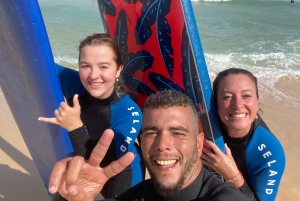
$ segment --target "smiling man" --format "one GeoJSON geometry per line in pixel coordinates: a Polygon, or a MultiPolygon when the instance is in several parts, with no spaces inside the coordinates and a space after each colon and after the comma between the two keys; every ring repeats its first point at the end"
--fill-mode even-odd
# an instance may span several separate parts
{"type": "MultiPolygon", "coordinates": [[[[191,200],[212,201],[219,201],[224,200],[237,201],[250,200],[232,185],[225,183],[207,170],[203,168],[200,158],[203,146],[204,134],[199,132],[198,119],[197,111],[194,104],[187,96],[176,91],[167,90],[151,95],[147,100],[144,108],[141,139],[140,143],[143,155],[144,161],[149,171],[151,178],[140,183],[133,187],[114,199],[122,201],[145,201],[170,200],[187,201],[191,200]]],[[[95,194],[101,190],[107,179],[116,174],[128,165],[131,161],[133,156],[128,153],[123,157],[104,168],[97,166],[101,161],[105,153],[106,148],[112,137],[111,131],[106,131],[93,151],[90,160],[86,163],[79,157],[65,159],[56,164],[50,178],[50,193],[55,193],[58,189],[60,194],[66,199],[74,201],[89,201],[93,200],[95,194]]]]}

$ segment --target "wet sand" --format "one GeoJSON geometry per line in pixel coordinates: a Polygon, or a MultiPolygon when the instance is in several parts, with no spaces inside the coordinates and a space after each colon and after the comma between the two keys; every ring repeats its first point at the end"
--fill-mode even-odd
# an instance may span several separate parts
{"type": "MultiPolygon", "coordinates": [[[[261,94],[261,102],[263,105],[263,113],[262,117],[265,121],[271,130],[281,142],[284,148],[286,156],[286,167],[284,175],[281,182],[279,192],[276,201],[296,201],[300,199],[300,173],[298,170],[300,163],[298,154],[300,153],[300,128],[299,124],[300,114],[300,105],[298,105],[300,101],[300,78],[296,77],[290,78],[282,78],[273,86],[277,89],[284,92],[284,94],[274,94],[268,86],[264,86],[262,82],[260,86],[262,91],[266,91],[270,92],[261,94]],[[299,100],[291,102],[291,99],[299,100]],[[292,98],[285,99],[287,96],[292,98]]],[[[0,200],[6,201],[23,200],[42,200],[44,201],[51,200],[45,188],[28,151],[26,146],[8,107],[2,92],[0,90],[0,123],[1,127],[0,136],[0,200]]]]}

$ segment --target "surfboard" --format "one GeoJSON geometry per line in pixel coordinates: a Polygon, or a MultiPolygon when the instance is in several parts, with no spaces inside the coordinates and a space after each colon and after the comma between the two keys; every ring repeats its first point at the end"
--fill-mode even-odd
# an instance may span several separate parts
{"type": "Polygon", "coordinates": [[[64,99],[56,69],[49,41],[41,13],[37,0],[22,1],[12,0],[8,1],[0,1],[0,25],[1,29],[0,34],[0,86],[19,129],[45,186],[48,186],[49,176],[55,163],[59,160],[72,154],[73,150],[66,131],[58,126],[40,122],[36,119],[40,116],[53,116],[54,111],[64,99]]]}
{"type": "Polygon", "coordinates": [[[122,55],[122,60],[124,67],[122,74],[122,80],[127,90],[132,97],[142,109],[146,98],[152,93],[162,90],[170,89],[179,91],[190,97],[196,105],[198,110],[200,129],[205,133],[205,138],[215,142],[220,149],[224,152],[225,150],[223,138],[212,92],[212,88],[195,19],[192,6],[190,0],[98,0],[99,9],[101,14],[104,27],[107,32],[116,39],[120,47],[122,55]]]}

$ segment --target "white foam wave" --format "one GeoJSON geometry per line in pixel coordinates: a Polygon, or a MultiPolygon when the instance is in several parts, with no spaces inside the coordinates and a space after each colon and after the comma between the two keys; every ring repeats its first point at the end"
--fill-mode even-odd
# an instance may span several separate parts
{"type": "Polygon", "coordinates": [[[258,54],[241,55],[241,58],[244,59],[252,61],[254,65],[262,65],[269,66],[275,68],[295,69],[295,67],[299,67],[300,61],[300,55],[295,53],[290,53],[286,54],[282,52],[276,52],[278,53],[258,54]]]}
{"type": "Polygon", "coordinates": [[[205,56],[207,64],[212,73],[222,71],[220,70],[226,69],[231,67],[235,67],[249,69],[251,72],[256,73],[260,76],[272,76],[275,78],[288,75],[291,76],[300,76],[300,55],[295,53],[290,53],[286,54],[281,52],[277,53],[259,54],[241,54],[237,53],[223,54],[210,54],[206,53],[205,56]]]}
{"type": "Polygon", "coordinates": [[[58,64],[72,68],[77,68],[78,66],[78,59],[73,58],[69,56],[61,56],[59,55],[54,57],[55,63],[59,63],[58,64]]]}

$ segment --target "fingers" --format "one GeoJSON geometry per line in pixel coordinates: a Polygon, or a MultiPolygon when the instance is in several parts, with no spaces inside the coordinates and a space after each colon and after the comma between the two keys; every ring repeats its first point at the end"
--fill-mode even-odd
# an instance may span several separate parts
{"type": "Polygon", "coordinates": [[[67,111],[67,110],[71,108],[66,102],[62,102],[61,101],[60,106],[57,110],[58,110],[60,114],[67,111]]]}
{"type": "Polygon", "coordinates": [[[211,157],[213,157],[214,156],[212,152],[209,151],[211,150],[209,150],[204,147],[202,152],[201,159],[205,161],[206,162],[210,163],[211,161],[211,157]],[[211,153],[211,155],[207,154],[210,153],[211,153]]]}
{"type": "Polygon", "coordinates": [[[68,186],[75,185],[79,174],[82,168],[85,163],[84,158],[80,156],[76,156],[69,162],[68,173],[67,171],[66,181],[66,185],[68,186]]]}
{"type": "Polygon", "coordinates": [[[106,130],[105,130],[102,136],[99,140],[97,144],[93,150],[91,154],[90,158],[88,162],[91,165],[97,167],[95,166],[99,166],[100,163],[104,157],[111,143],[114,136],[114,132],[112,130],[108,129],[106,130]]]}
{"type": "Polygon", "coordinates": [[[205,159],[201,157],[202,160],[201,160],[203,164],[211,168],[213,168],[211,163],[206,160],[205,159]]]}
{"type": "Polygon", "coordinates": [[[47,123],[51,123],[54,124],[59,125],[59,124],[56,118],[51,118],[39,117],[38,120],[39,121],[47,123]]]}
{"type": "Polygon", "coordinates": [[[78,98],[78,94],[75,94],[73,98],[73,107],[80,110],[81,107],[80,106],[78,98]]]}
{"type": "Polygon", "coordinates": [[[209,150],[212,151],[212,149],[207,142],[209,140],[203,140],[203,146],[209,150]]]}
{"type": "Polygon", "coordinates": [[[207,139],[205,144],[204,142],[204,146],[203,148],[201,157],[202,161],[203,164],[208,166],[212,168],[216,168],[216,165],[217,167],[220,160],[224,155],[224,153],[212,142],[208,140],[207,139]]]}
{"type": "Polygon", "coordinates": [[[131,164],[134,159],[134,154],[130,152],[127,153],[119,159],[118,160],[113,162],[108,166],[104,168],[104,172],[108,179],[114,176],[122,171],[128,166],[131,164]]]}
{"type": "Polygon", "coordinates": [[[64,173],[68,168],[68,164],[69,162],[72,158],[70,157],[68,158],[66,158],[60,161],[55,164],[51,173],[49,181],[49,187],[48,189],[51,194],[53,194],[57,192],[60,185],[61,179],[64,173]]]}
{"type": "MultiPolygon", "coordinates": [[[[216,144],[208,140],[206,140],[206,144],[211,148],[210,152],[211,151],[216,155],[220,155],[224,153],[218,148],[218,146],[216,144]]],[[[207,148],[206,150],[208,150],[207,148]]]]}

